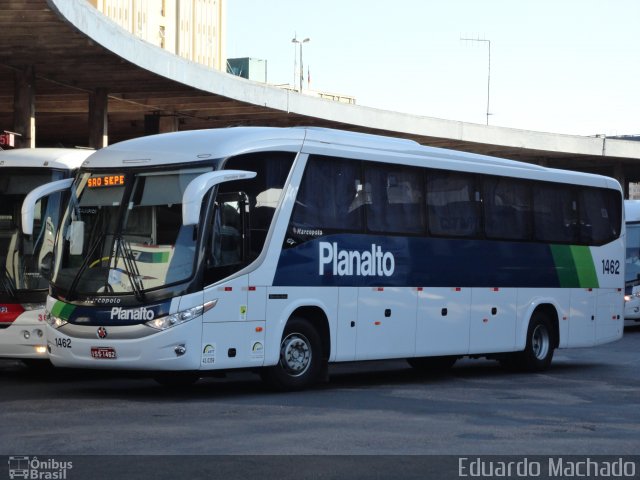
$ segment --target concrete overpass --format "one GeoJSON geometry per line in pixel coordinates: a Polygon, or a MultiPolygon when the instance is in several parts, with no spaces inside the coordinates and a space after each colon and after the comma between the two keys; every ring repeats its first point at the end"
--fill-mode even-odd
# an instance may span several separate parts
{"type": "Polygon", "coordinates": [[[21,133],[17,146],[83,145],[97,147],[154,132],[248,125],[270,125],[275,126],[316,125],[413,139],[424,144],[492,155],[550,166],[605,174],[616,177],[623,183],[640,181],[640,142],[536,132],[431,118],[344,104],[307,96],[239,78],[192,63],[136,38],[99,13],[84,0],[3,0],[0,12],[0,129],[21,133]]]}

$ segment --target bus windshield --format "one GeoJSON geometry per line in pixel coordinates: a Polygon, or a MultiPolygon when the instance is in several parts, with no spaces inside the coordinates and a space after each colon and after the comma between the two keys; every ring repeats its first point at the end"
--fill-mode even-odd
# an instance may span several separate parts
{"type": "Polygon", "coordinates": [[[53,241],[59,213],[60,195],[56,194],[41,199],[36,203],[33,236],[23,236],[21,228],[21,206],[26,195],[33,189],[43,184],[63,178],[63,172],[47,169],[3,168],[0,182],[0,294],[12,296],[21,291],[44,290],[48,287],[48,282],[41,274],[39,267],[43,258],[50,256],[53,250],[53,241]]]}
{"type": "Polygon", "coordinates": [[[52,285],[67,292],[67,296],[101,294],[134,294],[138,297],[146,291],[187,280],[193,273],[196,248],[195,227],[182,225],[182,196],[188,184],[199,175],[212,170],[212,167],[176,168],[169,171],[128,172],[118,171],[82,173],[73,189],[56,247],[56,263],[53,269],[52,285]]]}
{"type": "Polygon", "coordinates": [[[625,280],[626,283],[640,283],[640,223],[627,223],[626,228],[626,257],[625,280]]]}

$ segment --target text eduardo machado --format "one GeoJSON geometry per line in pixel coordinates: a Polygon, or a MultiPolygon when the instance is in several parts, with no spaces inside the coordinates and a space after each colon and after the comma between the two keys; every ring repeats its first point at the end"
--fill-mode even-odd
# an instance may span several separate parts
{"type": "Polygon", "coordinates": [[[487,457],[458,457],[458,476],[462,477],[491,478],[489,477],[526,478],[538,477],[549,478],[572,478],[576,477],[593,478],[632,478],[636,477],[637,468],[636,461],[624,459],[623,457],[605,459],[590,457],[579,458],[571,455],[571,457],[550,457],[546,459],[532,459],[525,457],[517,460],[512,457],[508,457],[503,460],[487,457]]]}

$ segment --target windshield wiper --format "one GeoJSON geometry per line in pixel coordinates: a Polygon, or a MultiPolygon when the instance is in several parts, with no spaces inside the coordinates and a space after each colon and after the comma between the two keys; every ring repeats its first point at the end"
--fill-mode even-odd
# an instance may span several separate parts
{"type": "Polygon", "coordinates": [[[80,279],[82,275],[88,266],[91,258],[96,249],[102,242],[106,238],[107,234],[101,234],[103,235],[97,236],[93,244],[92,244],[84,258],[83,262],[77,272],[73,279],[68,291],[67,296],[70,299],[72,299],[80,279]]]}
{"type": "Polygon", "coordinates": [[[144,301],[144,296],[142,279],[132,250],[128,242],[123,238],[125,237],[121,234],[116,237],[115,241],[117,242],[116,251],[116,255],[114,265],[117,265],[118,251],[121,251],[123,260],[125,267],[125,273],[127,273],[134,295],[140,301],[144,301]]]}
{"type": "Polygon", "coordinates": [[[10,276],[6,268],[7,267],[3,268],[2,276],[0,279],[5,290],[12,298],[16,298],[16,289],[14,285],[13,280],[10,276]]]}

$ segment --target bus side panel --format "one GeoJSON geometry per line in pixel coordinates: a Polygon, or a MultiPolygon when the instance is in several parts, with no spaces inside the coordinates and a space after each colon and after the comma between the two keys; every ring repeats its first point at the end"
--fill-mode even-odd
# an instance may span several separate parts
{"type": "Polygon", "coordinates": [[[623,333],[624,321],[624,292],[620,289],[599,289],[597,297],[597,308],[595,332],[595,344],[607,343],[621,338],[623,333]]]}
{"type": "Polygon", "coordinates": [[[415,353],[415,345],[417,302],[417,292],[416,288],[400,287],[359,287],[358,292],[358,312],[356,358],[362,360],[390,358],[413,357],[415,353]]]}
{"type": "Polygon", "coordinates": [[[358,310],[358,289],[353,287],[339,287],[338,313],[337,324],[336,341],[335,348],[332,348],[330,361],[353,361],[356,357],[356,347],[358,310]]]}
{"type": "Polygon", "coordinates": [[[488,353],[513,351],[515,347],[516,321],[516,310],[517,288],[490,288],[482,287],[472,289],[472,303],[470,325],[470,342],[469,353],[488,353]]]}
{"type": "Polygon", "coordinates": [[[551,305],[557,313],[558,319],[559,336],[560,348],[568,347],[569,327],[569,315],[571,303],[571,289],[565,288],[531,289],[523,288],[518,290],[517,297],[517,306],[516,344],[514,351],[520,351],[524,350],[526,343],[526,338],[531,317],[538,306],[543,305],[551,305]]]}
{"type": "MultiPolygon", "coordinates": [[[[215,301],[215,306],[204,315],[204,322],[223,322],[246,321],[248,308],[247,302],[248,296],[248,276],[241,276],[215,286],[204,289],[204,302],[215,301]]],[[[181,303],[181,310],[183,308],[181,303]]]]}
{"type": "Polygon", "coordinates": [[[584,347],[594,345],[595,339],[596,302],[597,296],[596,290],[589,288],[576,288],[571,290],[571,307],[569,317],[568,347],[584,347]]]}
{"type": "Polygon", "coordinates": [[[469,331],[471,296],[471,288],[434,288],[424,288],[418,295],[418,312],[416,336],[416,356],[445,355],[460,355],[467,354],[469,350],[469,331]]]}
{"type": "Polygon", "coordinates": [[[309,307],[314,307],[318,309],[327,317],[331,352],[335,349],[336,338],[335,333],[337,329],[336,324],[338,308],[338,288],[280,286],[280,287],[267,287],[266,326],[264,366],[275,365],[279,362],[280,348],[284,330],[289,319],[298,308],[309,307]]]}
{"type": "Polygon", "coordinates": [[[260,322],[227,322],[203,323],[201,358],[201,370],[259,367],[264,364],[264,351],[265,321],[260,322]]]}

